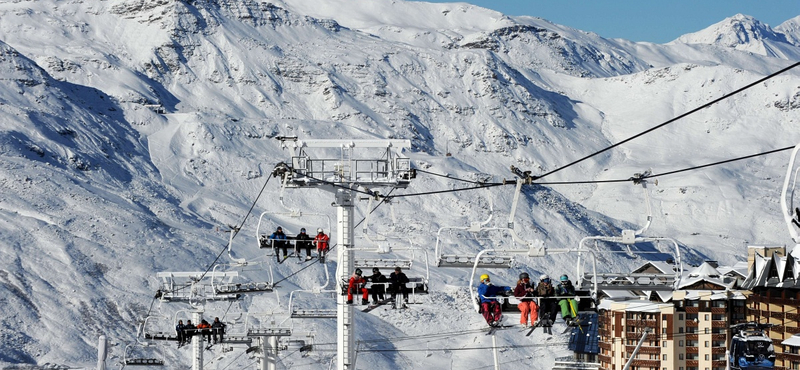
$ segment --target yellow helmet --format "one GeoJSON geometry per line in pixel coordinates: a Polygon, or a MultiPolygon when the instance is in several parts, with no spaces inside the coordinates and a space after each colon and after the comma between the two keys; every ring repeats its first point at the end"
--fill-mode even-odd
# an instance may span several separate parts
{"type": "Polygon", "coordinates": [[[489,279],[489,275],[488,274],[484,274],[480,276],[480,281],[488,280],[489,279]]]}

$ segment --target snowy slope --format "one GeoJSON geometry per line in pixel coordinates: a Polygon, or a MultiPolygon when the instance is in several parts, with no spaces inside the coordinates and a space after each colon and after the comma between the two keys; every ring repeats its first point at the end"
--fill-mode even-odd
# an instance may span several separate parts
{"type": "MultiPolygon", "coordinates": [[[[255,207],[234,243],[234,255],[267,262],[254,239],[259,214],[285,211],[277,181],[266,182],[275,164],[292,156],[274,137],[285,134],[317,139],[409,138],[415,148],[408,154],[418,169],[464,179],[497,181],[513,178],[509,165],[542,174],[658,124],[786,66],[800,54],[791,20],[773,30],[750,17],[738,16],[665,45],[612,40],[531,17],[511,17],[465,4],[434,4],[388,0],[316,2],[297,0],[263,3],[248,1],[148,1],[62,2],[45,0],[0,3],[0,141],[2,170],[0,295],[9,313],[0,319],[0,362],[14,364],[89,366],[93,361],[97,335],[105,332],[114,343],[111,362],[120,360],[124,346],[135,338],[135,324],[150,312],[172,316],[177,308],[153,303],[156,271],[205,271],[228,242],[227,225],[239,225],[255,201],[255,207]],[[164,114],[155,113],[149,106],[163,105],[164,114]]],[[[800,138],[796,127],[800,114],[799,72],[792,71],[623,146],[542,179],[548,181],[625,179],[648,168],[659,173],[794,145],[800,138]]],[[[788,241],[776,207],[786,154],[773,155],[661,178],[652,191],[654,221],[649,234],[677,238],[690,263],[714,258],[724,264],[743,259],[746,244],[783,244],[788,241]]],[[[488,346],[480,317],[469,309],[467,270],[430,269],[432,294],[405,312],[381,311],[357,315],[358,339],[366,344],[359,358],[359,368],[479,367],[492,364],[489,350],[453,351],[445,349],[488,346]],[[445,348],[428,357],[423,348],[445,348]],[[432,334],[453,333],[445,340],[432,334]]],[[[646,216],[641,188],[628,183],[537,186],[527,188],[516,214],[516,230],[526,239],[542,239],[550,247],[574,247],[581,238],[641,226],[646,216]]],[[[431,260],[439,227],[463,226],[492,217],[492,226],[505,226],[513,194],[508,186],[487,190],[402,198],[378,208],[370,220],[370,232],[409,236],[413,245],[425,247],[431,260]]],[[[276,278],[288,277],[278,295],[248,298],[236,310],[285,311],[290,290],[316,287],[326,277],[322,266],[300,272],[301,264],[272,265],[276,278]]],[[[320,350],[305,358],[289,351],[280,358],[285,366],[325,367],[335,354],[335,322],[295,323],[297,332],[315,329],[320,350]]],[[[558,255],[542,259],[522,257],[513,269],[490,271],[498,283],[513,284],[519,271],[557,275],[574,272],[575,256],[558,255]]],[[[331,194],[310,189],[283,192],[284,206],[334,217],[331,194]]],[[[567,350],[562,344],[504,352],[504,360],[543,369],[567,350]]],[[[404,194],[469,186],[422,172],[404,194]]],[[[319,219],[291,220],[267,214],[268,225],[282,224],[290,233],[322,223],[319,219]]],[[[564,342],[566,337],[521,339],[516,329],[500,332],[499,341],[506,344],[564,342]]],[[[605,269],[623,271],[642,262],[639,258],[603,256],[605,269]]],[[[254,361],[238,351],[212,363],[245,367],[254,361]]],[[[449,249],[476,254],[482,244],[449,241],[449,249]]],[[[169,349],[164,354],[172,363],[189,364],[188,352],[169,349]]],[[[207,308],[211,315],[227,310],[218,305],[207,308]]],[[[358,202],[360,216],[366,215],[367,202],[358,202]]],[[[420,256],[413,273],[424,273],[420,256]]],[[[328,296],[313,303],[331,305],[328,296]]]]}

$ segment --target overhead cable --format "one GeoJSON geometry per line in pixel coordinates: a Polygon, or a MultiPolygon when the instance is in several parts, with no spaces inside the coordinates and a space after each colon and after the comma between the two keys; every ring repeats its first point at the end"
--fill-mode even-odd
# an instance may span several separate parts
{"type": "Polygon", "coordinates": [[[698,107],[673,118],[633,136],[588,155],[562,166],[538,176],[535,176],[534,179],[542,178],[569,167],[602,153],[628,142],[655,130],[665,126],[694,113],[740,93],[744,91],[790,70],[800,65],[800,61],[762,78],[743,87],[733,91],[698,107]]]}

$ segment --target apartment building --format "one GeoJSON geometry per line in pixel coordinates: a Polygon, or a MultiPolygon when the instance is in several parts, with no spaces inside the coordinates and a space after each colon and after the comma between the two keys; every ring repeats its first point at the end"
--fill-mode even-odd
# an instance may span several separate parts
{"type": "Polygon", "coordinates": [[[800,283],[797,276],[800,271],[800,259],[794,256],[800,256],[800,246],[793,247],[793,251],[787,254],[785,247],[750,246],[748,250],[748,261],[751,266],[742,287],[752,292],[747,301],[747,312],[749,321],[774,325],[767,332],[772,341],[776,354],[775,370],[800,369],[800,355],[797,350],[800,346],[800,339],[795,335],[800,334],[800,315],[797,310],[800,305],[800,283]]]}
{"type": "MultiPolygon", "coordinates": [[[[725,370],[727,362],[725,354],[730,342],[730,325],[746,321],[746,296],[736,289],[737,280],[735,276],[720,273],[715,264],[706,262],[688,272],[684,272],[677,283],[677,287],[653,288],[659,290],[626,290],[623,295],[618,291],[603,291],[604,298],[599,305],[599,321],[600,351],[597,358],[603,369],[618,370],[623,368],[639,342],[644,337],[641,347],[631,363],[631,370],[725,370]]],[[[648,272],[668,274],[674,271],[676,267],[661,263],[649,263],[633,272],[640,274],[648,272]]]]}

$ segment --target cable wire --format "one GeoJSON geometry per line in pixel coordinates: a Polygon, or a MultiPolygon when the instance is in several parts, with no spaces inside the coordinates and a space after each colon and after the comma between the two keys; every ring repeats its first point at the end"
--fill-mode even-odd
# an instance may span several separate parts
{"type": "Polygon", "coordinates": [[[574,161],[538,176],[535,176],[534,179],[542,178],[572,166],[585,160],[607,151],[644,135],[674,122],[724,100],[729,98],[770,79],[771,79],[796,67],[800,66],[800,62],[796,62],[791,65],[731,92],[700,106],[682,114],[670,119],[665,122],[639,133],[619,142],[574,161]]]}

